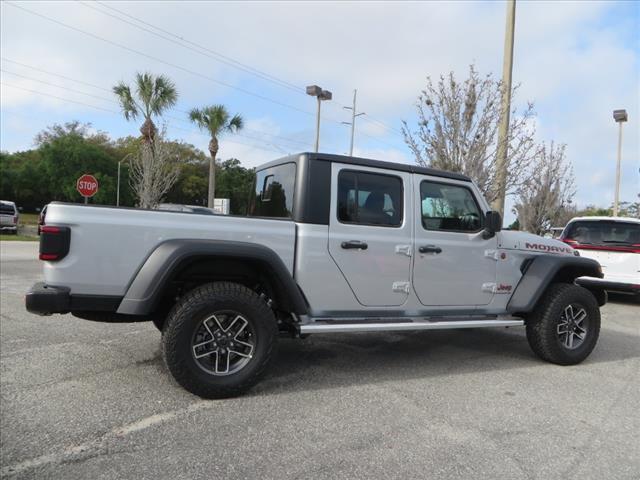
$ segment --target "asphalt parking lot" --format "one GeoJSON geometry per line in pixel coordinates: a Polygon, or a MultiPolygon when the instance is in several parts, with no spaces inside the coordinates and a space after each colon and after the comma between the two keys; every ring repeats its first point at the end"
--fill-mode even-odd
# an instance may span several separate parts
{"type": "Polygon", "coordinates": [[[109,325],[80,320],[69,315],[40,318],[26,313],[23,304],[24,291],[40,277],[36,243],[1,242],[0,354],[1,476],[8,478],[209,478],[306,478],[310,479],[349,478],[640,479],[640,306],[620,296],[603,308],[603,325],[599,344],[586,363],[568,368],[540,362],[529,349],[522,328],[382,334],[318,335],[302,340],[282,340],[276,364],[266,379],[243,398],[205,402],[179,388],[171,378],[160,357],[160,335],[150,323],[109,325]]]}

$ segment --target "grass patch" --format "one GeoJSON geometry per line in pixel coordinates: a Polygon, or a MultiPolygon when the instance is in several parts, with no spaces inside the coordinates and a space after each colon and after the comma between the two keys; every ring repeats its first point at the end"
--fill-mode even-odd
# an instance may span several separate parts
{"type": "Polygon", "coordinates": [[[36,236],[23,235],[17,234],[19,235],[7,234],[0,234],[0,241],[38,241],[40,237],[36,236]]]}
{"type": "Polygon", "coordinates": [[[39,214],[35,213],[22,213],[19,217],[19,225],[37,225],[39,217],[39,214]]]}

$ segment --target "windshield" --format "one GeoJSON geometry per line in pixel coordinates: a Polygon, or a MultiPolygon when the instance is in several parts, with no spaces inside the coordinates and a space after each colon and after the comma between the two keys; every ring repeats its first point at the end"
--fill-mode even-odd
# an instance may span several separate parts
{"type": "Polygon", "coordinates": [[[624,222],[601,220],[603,221],[576,221],[567,226],[561,238],[566,242],[581,245],[612,246],[640,246],[640,224],[628,222],[624,222]]]}

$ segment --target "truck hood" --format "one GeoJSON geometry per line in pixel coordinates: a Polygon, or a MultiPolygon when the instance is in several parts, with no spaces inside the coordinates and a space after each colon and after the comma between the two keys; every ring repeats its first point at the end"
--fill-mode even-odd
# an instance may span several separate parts
{"type": "Polygon", "coordinates": [[[571,255],[575,255],[575,250],[566,244],[558,240],[543,237],[525,232],[515,231],[500,231],[498,241],[499,248],[510,250],[518,250],[536,253],[545,253],[571,255]]]}

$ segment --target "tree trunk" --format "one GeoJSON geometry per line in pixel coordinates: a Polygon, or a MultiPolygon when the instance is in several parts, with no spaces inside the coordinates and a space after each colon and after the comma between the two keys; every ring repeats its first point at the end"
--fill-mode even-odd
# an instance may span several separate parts
{"type": "Polygon", "coordinates": [[[142,135],[145,142],[150,145],[152,144],[157,130],[153,122],[150,118],[147,118],[140,129],[142,135]]]}
{"type": "Polygon", "coordinates": [[[210,159],[209,166],[209,176],[208,199],[208,208],[214,208],[215,190],[215,160],[219,147],[218,141],[216,137],[212,137],[212,138],[209,144],[210,159]]]}

